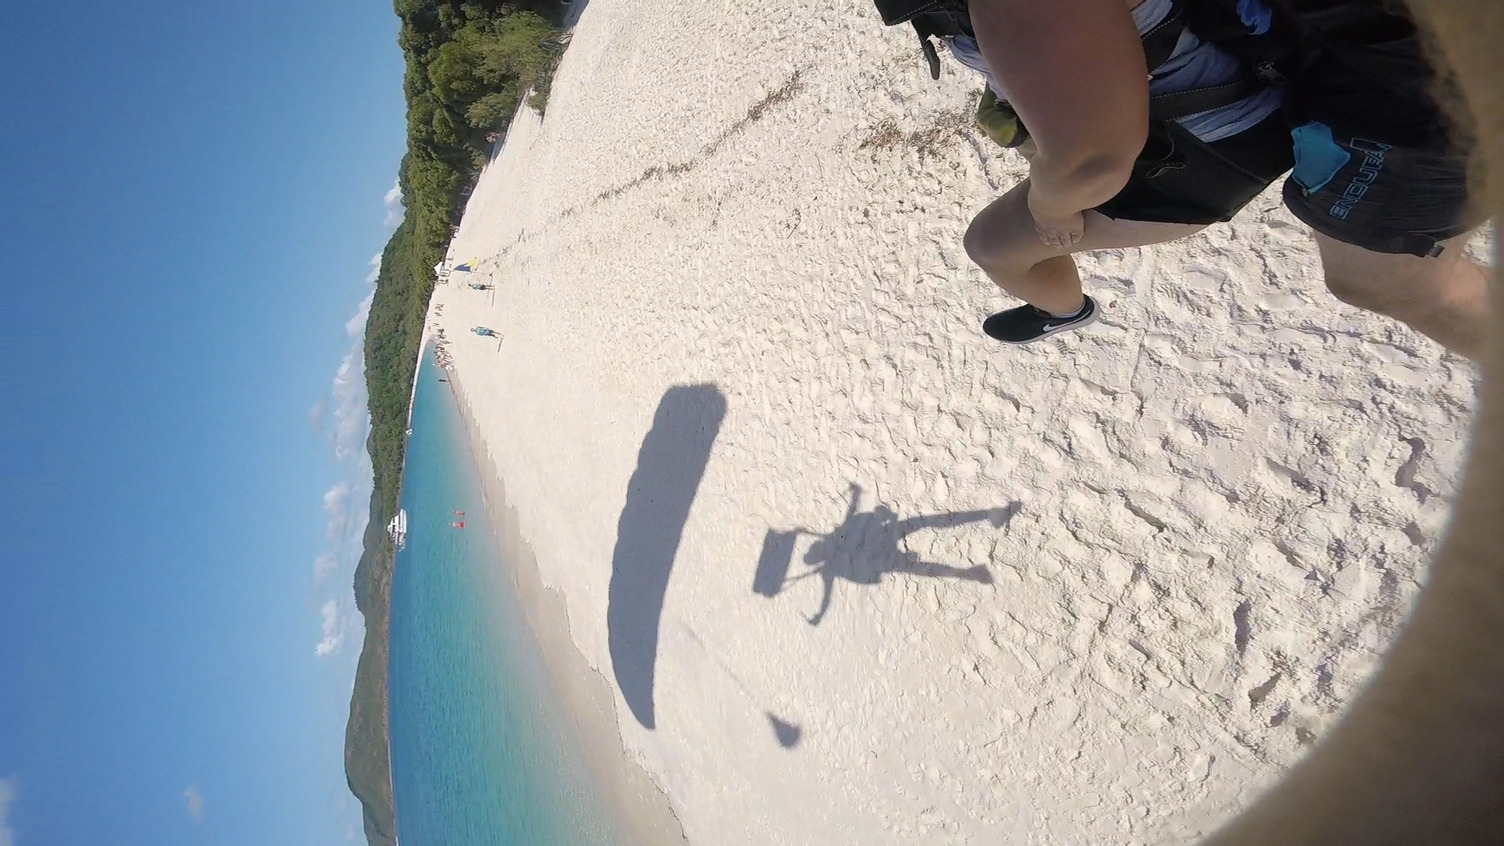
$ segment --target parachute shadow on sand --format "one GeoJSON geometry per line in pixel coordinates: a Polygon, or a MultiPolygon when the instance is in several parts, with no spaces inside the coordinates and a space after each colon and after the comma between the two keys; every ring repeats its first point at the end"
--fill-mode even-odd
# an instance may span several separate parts
{"type": "Polygon", "coordinates": [[[675,558],[700,484],[710,460],[712,448],[728,409],[725,395],[712,384],[674,386],[663,395],[639,452],[637,465],[628,482],[625,502],[618,523],[608,592],[607,633],[613,673],[622,696],[638,723],[649,730],[657,727],[654,694],[659,625],[675,558]]]}

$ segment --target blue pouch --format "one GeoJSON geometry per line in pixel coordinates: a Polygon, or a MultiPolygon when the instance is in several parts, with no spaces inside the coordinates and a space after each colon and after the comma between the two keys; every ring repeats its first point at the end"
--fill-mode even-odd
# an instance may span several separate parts
{"type": "Polygon", "coordinates": [[[1308,193],[1319,191],[1352,159],[1351,153],[1336,142],[1329,126],[1318,121],[1312,121],[1293,128],[1291,134],[1294,144],[1295,163],[1291,178],[1308,193]]]}

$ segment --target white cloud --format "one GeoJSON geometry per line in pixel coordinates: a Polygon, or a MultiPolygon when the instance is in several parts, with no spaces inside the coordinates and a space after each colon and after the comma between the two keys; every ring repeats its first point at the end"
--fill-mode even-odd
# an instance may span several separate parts
{"type": "Polygon", "coordinates": [[[364,332],[374,294],[374,289],[358,304],[356,314],[351,317],[345,325],[347,334],[352,338],[363,340],[364,332]]]}
{"type": "MultiPolygon", "coordinates": [[[[369,426],[363,357],[365,328],[374,294],[374,287],[358,305],[355,313],[345,324],[346,333],[352,340],[352,345],[342,360],[335,374],[331,394],[333,402],[333,434],[337,460],[344,461],[362,449],[369,426]]],[[[367,280],[374,285],[375,274],[379,272],[380,255],[372,259],[373,267],[372,276],[367,280]]]]}
{"type": "Polygon", "coordinates": [[[308,418],[310,426],[316,435],[321,431],[324,419],[328,411],[329,399],[327,395],[320,397],[316,403],[312,406],[308,412],[308,418]]]}
{"type": "Polygon", "coordinates": [[[5,778],[0,778],[0,846],[15,846],[16,841],[13,830],[9,827],[9,816],[18,793],[19,781],[17,776],[12,775],[5,778]]]}
{"type": "Polygon", "coordinates": [[[331,599],[324,604],[322,608],[323,621],[322,628],[323,638],[315,648],[315,654],[320,657],[325,657],[334,653],[342,643],[344,636],[342,617],[338,603],[331,599]]]}
{"type": "MultiPolygon", "coordinates": [[[[368,261],[368,265],[371,269],[365,279],[366,282],[373,285],[378,281],[382,259],[382,254],[378,253],[368,261]]],[[[349,323],[346,324],[347,331],[354,335],[354,331],[349,323]]],[[[362,303],[362,308],[368,311],[369,302],[362,303]]],[[[373,293],[368,295],[366,300],[369,300],[373,293]]],[[[363,312],[358,309],[358,316],[363,312]]]]}
{"type": "MultiPolygon", "coordinates": [[[[362,552],[372,490],[372,467],[365,447],[370,427],[364,369],[364,336],[382,260],[381,252],[371,257],[366,282],[369,288],[344,326],[350,344],[333,377],[330,391],[308,415],[319,431],[326,426],[341,478],[323,496],[328,546],[313,561],[313,587],[319,591],[336,576],[352,574],[362,552]]],[[[359,630],[360,618],[352,609],[346,611],[343,604],[332,599],[322,604],[322,639],[315,645],[315,654],[322,657],[336,653],[348,632],[359,630]]],[[[399,224],[403,213],[401,189],[394,184],[384,197],[387,227],[399,224]]]]}
{"type": "Polygon", "coordinates": [[[189,785],[182,793],[185,800],[187,812],[196,824],[203,821],[204,801],[200,790],[197,785],[189,785]]]}
{"type": "Polygon", "coordinates": [[[338,569],[340,561],[338,556],[332,553],[325,553],[318,556],[315,560],[314,568],[315,584],[322,585],[338,569]]]}
{"type": "Polygon", "coordinates": [[[326,536],[331,542],[337,543],[348,537],[350,527],[354,520],[356,510],[350,498],[352,486],[348,480],[338,483],[324,494],[323,506],[328,517],[326,536]]]}
{"type": "Polygon", "coordinates": [[[332,395],[334,400],[333,419],[333,436],[336,460],[345,461],[363,449],[369,423],[363,366],[363,354],[362,345],[358,343],[345,356],[337,371],[333,382],[332,395]]]}
{"type": "MultiPolygon", "coordinates": [[[[352,343],[334,375],[329,400],[330,436],[336,461],[341,465],[342,480],[324,494],[323,505],[327,520],[326,536],[331,546],[314,560],[314,586],[319,587],[344,567],[353,568],[360,556],[372,487],[372,471],[365,445],[370,429],[363,366],[364,331],[373,295],[368,293],[344,327],[352,343]]],[[[373,278],[382,258],[378,255],[372,258],[373,278]]]]}
{"type": "Polygon", "coordinates": [[[341,481],[325,493],[323,497],[323,504],[325,509],[332,517],[345,508],[350,493],[351,485],[349,481],[341,481]]]}
{"type": "Polygon", "coordinates": [[[383,223],[388,229],[393,229],[401,223],[405,214],[405,208],[402,203],[403,197],[399,184],[395,183],[384,195],[384,203],[386,211],[383,223]]]}

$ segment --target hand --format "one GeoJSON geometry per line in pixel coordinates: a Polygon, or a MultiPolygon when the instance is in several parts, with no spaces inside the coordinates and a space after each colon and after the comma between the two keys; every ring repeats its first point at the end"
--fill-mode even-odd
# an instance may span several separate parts
{"type": "Polygon", "coordinates": [[[1042,217],[1036,214],[1034,218],[1036,232],[1042,243],[1048,246],[1058,248],[1067,248],[1073,246],[1081,240],[1084,232],[1084,212],[1076,212],[1062,217],[1042,217]]]}

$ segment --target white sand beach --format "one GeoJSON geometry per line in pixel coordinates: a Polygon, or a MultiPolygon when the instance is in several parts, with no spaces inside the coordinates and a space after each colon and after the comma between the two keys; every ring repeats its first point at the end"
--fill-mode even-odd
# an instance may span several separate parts
{"type": "Polygon", "coordinates": [[[545,585],[559,591],[577,650],[609,682],[623,746],[667,795],[690,843],[711,846],[1186,842],[1239,810],[1322,735],[1361,685],[1406,612],[1443,526],[1472,407],[1475,370],[1408,329],[1339,304],[1322,288],[1312,241],[1270,192],[1229,224],[1175,244],[1086,255],[1082,275],[1106,310],[1099,324],[1050,342],[1009,349],[981,335],[981,318],[1009,303],[965,257],[961,236],[972,214],[1020,178],[1025,166],[969,127],[979,80],[945,56],[941,81],[931,81],[911,30],[883,28],[869,1],[696,4],[589,0],[555,80],[545,120],[524,110],[470,200],[453,252],[480,268],[438,287],[434,300],[474,423],[545,585]]]}

